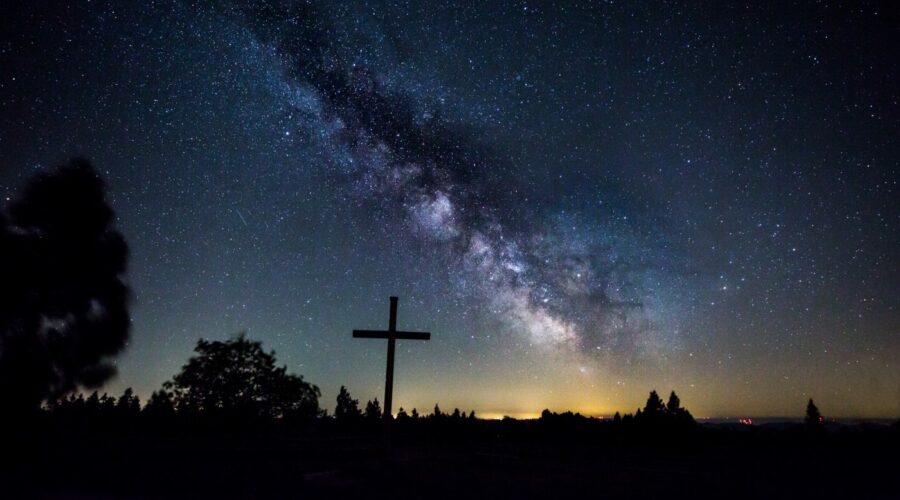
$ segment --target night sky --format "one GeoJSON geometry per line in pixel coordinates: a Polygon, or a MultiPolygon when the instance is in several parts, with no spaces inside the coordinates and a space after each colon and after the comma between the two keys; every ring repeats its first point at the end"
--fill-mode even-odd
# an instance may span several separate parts
{"type": "Polygon", "coordinates": [[[393,408],[474,409],[480,416],[532,416],[545,407],[602,416],[639,407],[650,390],[676,391],[695,416],[799,416],[811,396],[826,416],[895,417],[900,414],[900,174],[900,18],[878,2],[783,2],[725,6],[718,2],[581,2],[552,7],[544,2],[196,2],[160,0],[129,9],[117,2],[13,2],[0,8],[0,196],[14,197],[29,175],[78,155],[89,158],[108,180],[110,200],[132,251],[129,279],[134,291],[132,340],[107,391],[133,386],[144,398],[184,364],[198,338],[225,339],[243,330],[277,352],[278,360],[323,388],[322,404],[331,409],[340,384],[362,401],[383,395],[385,342],[350,338],[353,328],[387,328],[388,295],[400,296],[399,328],[433,332],[430,342],[400,341],[393,408]]]}

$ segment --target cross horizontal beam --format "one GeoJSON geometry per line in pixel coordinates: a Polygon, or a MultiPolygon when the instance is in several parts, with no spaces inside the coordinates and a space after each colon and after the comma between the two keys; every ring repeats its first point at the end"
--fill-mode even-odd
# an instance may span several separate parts
{"type": "Polygon", "coordinates": [[[391,338],[403,340],[430,340],[431,333],[427,332],[386,331],[376,330],[353,330],[353,338],[359,338],[382,339],[389,339],[391,338]]]}

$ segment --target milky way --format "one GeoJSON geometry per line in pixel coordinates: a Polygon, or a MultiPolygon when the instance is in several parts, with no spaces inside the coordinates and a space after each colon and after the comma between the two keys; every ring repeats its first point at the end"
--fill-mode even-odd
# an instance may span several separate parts
{"type": "MultiPolygon", "coordinates": [[[[503,192],[514,188],[515,165],[487,152],[489,147],[453,129],[454,124],[438,118],[440,111],[382,83],[383,79],[363,62],[341,60],[327,38],[333,29],[322,22],[322,13],[306,5],[286,4],[274,9],[249,7],[242,20],[253,30],[268,35],[262,42],[282,57],[289,94],[303,96],[292,103],[300,126],[317,147],[326,149],[328,162],[354,183],[355,194],[365,199],[383,199],[402,208],[405,232],[453,248],[453,265],[459,268],[458,282],[469,292],[485,299],[491,312],[501,319],[510,330],[533,345],[587,352],[622,355],[621,346],[642,346],[655,332],[644,311],[645,277],[626,250],[615,244],[605,246],[582,237],[586,229],[578,227],[570,234],[543,232],[538,214],[526,209],[528,201],[503,192]],[[524,213],[529,220],[519,221],[511,231],[509,221],[524,213]],[[625,336],[625,342],[612,342],[616,335],[625,336]]],[[[378,43],[365,38],[362,43],[378,43]]]]}
{"type": "Polygon", "coordinates": [[[438,400],[490,412],[526,414],[549,406],[603,414],[637,405],[648,389],[676,389],[697,414],[792,413],[809,396],[839,412],[882,415],[900,411],[900,378],[894,361],[900,349],[897,165],[898,108],[895,16],[870,2],[848,7],[786,3],[778,7],[604,2],[557,6],[526,2],[186,2],[169,0],[135,9],[89,3],[14,7],[0,46],[0,194],[11,197],[29,174],[75,155],[86,155],[106,174],[121,228],[133,249],[134,336],[111,391],[132,385],[145,395],[179,368],[198,337],[223,338],[243,330],[277,351],[281,360],[323,387],[327,404],[342,383],[364,399],[378,395],[384,352],[349,338],[350,329],[384,324],[386,296],[401,295],[400,325],[434,332],[433,342],[401,347],[398,403],[426,407],[438,400]]]}

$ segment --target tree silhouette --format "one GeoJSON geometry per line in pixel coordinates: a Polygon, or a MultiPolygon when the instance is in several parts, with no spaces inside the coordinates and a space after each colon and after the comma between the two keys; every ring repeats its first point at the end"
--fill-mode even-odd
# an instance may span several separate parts
{"type": "Polygon", "coordinates": [[[655,390],[652,390],[649,395],[643,411],[645,417],[652,415],[660,415],[665,411],[665,407],[661,399],[655,390]]]}
{"type": "Polygon", "coordinates": [[[98,392],[94,390],[85,401],[84,409],[86,416],[90,419],[96,419],[100,417],[101,404],[98,392]]]}
{"type": "Polygon", "coordinates": [[[86,160],[74,160],[54,171],[37,175],[31,180],[20,197],[9,204],[0,216],[0,380],[0,393],[4,394],[8,412],[22,414],[37,410],[44,400],[55,399],[79,387],[98,387],[116,372],[111,359],[125,347],[130,325],[128,308],[129,290],[123,281],[128,259],[128,249],[123,237],[113,226],[114,213],[106,201],[104,182],[86,160]]]}
{"type": "Polygon", "coordinates": [[[410,417],[409,416],[403,407],[400,407],[397,414],[397,420],[400,421],[404,421],[409,419],[410,417]]]}
{"type": "Polygon", "coordinates": [[[636,421],[642,422],[653,425],[659,424],[665,420],[666,414],[666,408],[662,400],[659,396],[657,392],[654,390],[650,392],[644,408],[638,410],[635,416],[636,421]]]}
{"type": "Polygon", "coordinates": [[[317,417],[321,414],[318,398],[322,395],[318,387],[303,380],[301,375],[288,374],[286,366],[275,369],[272,375],[272,380],[270,396],[270,407],[269,416],[295,420],[305,420],[317,417]]]}
{"type": "Polygon", "coordinates": [[[116,403],[116,413],[118,418],[125,420],[132,420],[140,414],[141,410],[140,401],[138,397],[132,393],[133,391],[131,387],[125,389],[125,390],[116,403]]]}
{"type": "Polygon", "coordinates": [[[175,414],[175,409],[172,394],[165,390],[160,390],[152,393],[142,411],[142,415],[149,420],[157,422],[164,421],[172,418],[175,414]]]}
{"type": "Polygon", "coordinates": [[[86,402],[83,394],[78,394],[77,396],[74,394],[70,394],[68,399],[63,399],[63,406],[66,406],[69,412],[74,413],[83,414],[86,406],[86,402]]]}
{"type": "Polygon", "coordinates": [[[304,381],[301,376],[288,374],[285,367],[275,367],[275,352],[265,353],[260,342],[248,340],[243,333],[235,338],[225,341],[213,341],[199,340],[195,348],[196,353],[173,379],[164,384],[164,388],[172,391],[176,410],[187,413],[219,414],[236,417],[286,418],[297,416],[313,416],[319,413],[318,399],[320,393],[317,387],[304,381]]]}
{"type": "Polygon", "coordinates": [[[666,411],[671,414],[677,414],[681,410],[680,403],[680,399],[673,390],[670,395],[668,402],[666,405],[666,411]]]}
{"type": "Polygon", "coordinates": [[[813,429],[817,429],[822,428],[824,423],[824,419],[820,413],[819,409],[817,407],[814,403],[812,399],[809,399],[806,410],[805,423],[809,428],[813,429]]]}
{"type": "Polygon", "coordinates": [[[682,426],[695,424],[693,417],[689,411],[681,406],[680,399],[673,390],[670,395],[669,400],[666,406],[666,413],[670,421],[671,422],[682,426]]]}
{"type": "Polygon", "coordinates": [[[337,403],[334,415],[337,420],[352,420],[361,417],[361,413],[358,404],[358,400],[352,398],[347,389],[342,385],[340,388],[337,398],[337,403]]]}
{"type": "Polygon", "coordinates": [[[382,416],[382,410],[379,403],[377,398],[375,398],[374,401],[368,401],[365,408],[365,418],[372,420],[379,420],[382,416]]]}
{"type": "Polygon", "coordinates": [[[412,419],[417,419],[419,418],[419,414],[416,408],[413,408],[410,415],[412,419]]]}
{"type": "MultiPolygon", "coordinates": [[[[668,426],[689,427],[696,423],[689,411],[681,406],[681,402],[675,391],[671,391],[667,404],[665,404],[654,389],[649,395],[646,403],[643,409],[638,409],[633,418],[634,422],[654,426],[668,426]]],[[[629,414],[621,417],[617,414],[614,418],[614,422],[618,421],[616,417],[619,417],[621,422],[630,421],[629,414]]]]}

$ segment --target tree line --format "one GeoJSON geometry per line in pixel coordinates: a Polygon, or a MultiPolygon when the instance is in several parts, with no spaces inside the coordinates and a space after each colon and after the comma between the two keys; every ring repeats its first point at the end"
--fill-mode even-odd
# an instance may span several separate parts
{"type": "MultiPolygon", "coordinates": [[[[274,351],[264,351],[261,342],[248,339],[244,333],[231,339],[220,341],[198,340],[194,354],[175,376],[163,383],[162,388],[153,392],[144,405],[129,387],[118,397],[93,392],[87,397],[83,394],[73,394],[50,401],[44,409],[57,420],[92,421],[105,424],[141,421],[162,422],[181,420],[216,420],[238,422],[279,422],[300,423],[326,419],[351,427],[382,420],[385,416],[377,397],[361,406],[344,385],[339,388],[333,416],[320,406],[321,390],[299,375],[288,373],[286,366],[278,366],[274,351]]],[[[621,415],[617,412],[611,421],[615,424],[683,428],[693,426],[695,422],[690,412],[681,405],[680,399],[673,390],[665,404],[655,390],[651,391],[644,407],[631,414],[621,415]]],[[[477,420],[476,413],[457,410],[445,414],[437,403],[430,414],[421,415],[415,407],[408,413],[402,406],[394,419],[398,422],[424,420],[454,422],[477,420]]],[[[544,410],[541,415],[541,421],[562,424],[584,417],[570,412],[559,414],[544,410]]]]}
{"type": "MultiPolygon", "coordinates": [[[[384,418],[378,398],[368,401],[363,408],[343,385],[339,391],[333,416],[320,406],[321,389],[298,375],[288,373],[286,366],[277,365],[274,351],[264,351],[261,342],[248,339],[244,333],[223,341],[198,340],[194,354],[174,377],[162,384],[162,388],[152,393],[144,405],[130,387],[118,397],[93,392],[86,397],[83,393],[74,393],[49,401],[43,409],[56,420],[91,421],[102,423],[171,422],[177,420],[215,420],[246,423],[251,422],[279,422],[302,423],[324,418],[350,425],[379,421],[384,418]]],[[[455,409],[447,415],[436,404],[431,415],[421,416],[415,407],[409,413],[401,407],[395,419],[401,421],[423,419],[472,420],[476,418],[474,410],[468,413],[455,409]]]]}

